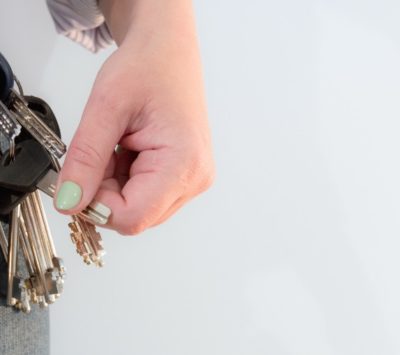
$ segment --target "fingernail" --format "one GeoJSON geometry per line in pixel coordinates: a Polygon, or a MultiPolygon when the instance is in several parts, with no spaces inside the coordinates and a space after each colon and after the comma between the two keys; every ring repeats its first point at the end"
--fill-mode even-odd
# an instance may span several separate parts
{"type": "Polygon", "coordinates": [[[73,208],[77,206],[81,199],[82,195],[82,191],[81,187],[77,184],[71,181],[66,181],[62,183],[62,184],[58,192],[56,199],[56,207],[61,210],[68,210],[73,208]]]}

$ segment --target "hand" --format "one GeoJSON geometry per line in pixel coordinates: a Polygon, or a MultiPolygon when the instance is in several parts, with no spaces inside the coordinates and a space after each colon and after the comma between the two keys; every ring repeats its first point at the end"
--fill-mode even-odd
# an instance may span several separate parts
{"type": "Polygon", "coordinates": [[[190,6],[188,0],[181,0],[182,18],[176,18],[179,8],[176,3],[169,11],[158,11],[155,7],[158,1],[138,0],[134,8],[137,18],[130,18],[125,28],[117,18],[109,18],[113,35],[121,45],[104,64],[97,77],[78,129],[71,143],[59,180],[58,194],[55,200],[56,207],[63,213],[72,214],[84,209],[94,198],[113,210],[107,226],[125,235],[132,235],[163,222],[186,202],[210,186],[214,173],[210,135],[203,92],[200,63],[190,6]],[[159,18],[148,17],[153,9],[159,18]],[[115,152],[116,144],[121,147],[115,152]],[[113,27],[112,22],[119,24],[113,27]]]}

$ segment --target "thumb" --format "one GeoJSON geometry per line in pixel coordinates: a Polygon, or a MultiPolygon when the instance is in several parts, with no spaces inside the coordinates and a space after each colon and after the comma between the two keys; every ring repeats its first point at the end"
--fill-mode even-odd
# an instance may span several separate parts
{"type": "Polygon", "coordinates": [[[103,179],[105,171],[113,153],[114,149],[125,129],[123,122],[124,115],[121,108],[118,107],[117,97],[114,99],[109,95],[102,95],[95,87],[92,92],[85,109],[79,126],[75,134],[71,143],[62,169],[59,178],[57,191],[55,199],[55,207],[60,211],[69,214],[74,214],[80,211],[90,204],[96,193],[103,179]]]}

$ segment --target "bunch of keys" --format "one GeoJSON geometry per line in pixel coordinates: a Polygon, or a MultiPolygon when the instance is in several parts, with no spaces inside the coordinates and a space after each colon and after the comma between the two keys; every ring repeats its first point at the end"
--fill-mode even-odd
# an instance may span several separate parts
{"type": "MultiPolygon", "coordinates": [[[[59,159],[66,153],[66,147],[60,137],[60,131],[56,118],[51,109],[43,100],[32,96],[24,96],[22,88],[4,57],[0,53],[0,137],[9,144],[0,159],[0,217],[9,222],[7,230],[0,224],[0,248],[8,265],[7,304],[28,313],[32,302],[44,307],[54,302],[62,293],[65,274],[65,270],[62,260],[57,255],[42,203],[39,190],[53,198],[60,168],[59,159]],[[24,278],[17,270],[18,250],[22,250],[28,273],[24,278]],[[14,89],[14,83],[18,85],[19,91],[14,89]]],[[[106,224],[111,213],[109,209],[94,201],[83,211],[77,215],[72,216],[72,220],[69,224],[72,239],[78,253],[87,264],[103,265],[104,252],[100,234],[96,231],[95,224],[106,224]]]]}

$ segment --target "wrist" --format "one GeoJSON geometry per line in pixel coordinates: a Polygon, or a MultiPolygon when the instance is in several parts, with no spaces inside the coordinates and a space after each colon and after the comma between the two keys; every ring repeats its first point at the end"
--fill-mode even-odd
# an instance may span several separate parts
{"type": "Polygon", "coordinates": [[[125,44],[134,43],[138,48],[146,45],[150,39],[159,39],[165,44],[170,39],[179,45],[186,43],[196,43],[196,39],[192,4],[191,0],[176,0],[172,2],[168,1],[152,0],[99,0],[99,6],[106,20],[106,22],[113,37],[118,46],[125,44]]]}
{"type": "Polygon", "coordinates": [[[98,3],[99,7],[105,18],[105,20],[113,38],[118,46],[120,46],[132,26],[134,9],[133,8],[135,1],[131,0],[99,0],[98,3]]]}

